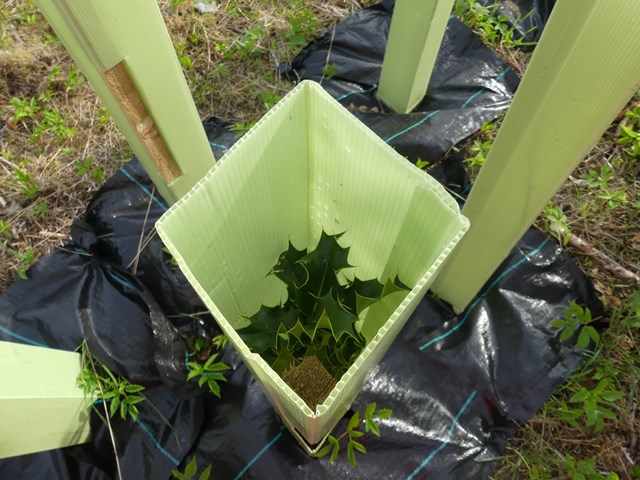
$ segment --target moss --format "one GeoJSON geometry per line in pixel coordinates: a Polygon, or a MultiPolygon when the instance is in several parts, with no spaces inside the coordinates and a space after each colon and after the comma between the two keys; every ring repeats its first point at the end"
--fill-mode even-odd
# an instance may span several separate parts
{"type": "Polygon", "coordinates": [[[301,363],[287,371],[283,376],[285,383],[294,390],[311,409],[315,410],[316,406],[322,404],[326,398],[336,385],[336,381],[322,364],[318,360],[315,356],[310,356],[303,359],[301,363]]]}

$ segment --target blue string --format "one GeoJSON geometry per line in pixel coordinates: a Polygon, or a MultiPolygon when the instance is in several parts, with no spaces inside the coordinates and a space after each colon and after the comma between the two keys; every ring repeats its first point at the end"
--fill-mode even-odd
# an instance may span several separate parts
{"type": "Polygon", "coordinates": [[[159,451],[164,454],[167,458],[177,466],[181,463],[165,449],[159,443],[145,424],[138,418],[136,418],[135,423],[138,424],[143,431],[148,437],[159,451]]]}
{"type": "Polygon", "coordinates": [[[143,185],[139,182],[123,167],[120,170],[127,178],[135,184],[148,196],[164,211],[168,211],[168,207],[165,205],[158,199],[143,185]]]}
{"type": "Polygon", "coordinates": [[[282,437],[284,428],[284,424],[281,428],[280,432],[263,447],[246,465],[234,478],[234,480],[239,480],[250,468],[254,464],[255,464],[266,451],[282,437]]]}
{"type": "Polygon", "coordinates": [[[210,145],[214,147],[217,147],[225,151],[228,151],[229,149],[227,146],[220,144],[209,141],[210,145]]]}
{"type": "MultiPolygon", "coordinates": [[[[485,86],[476,93],[467,99],[461,106],[461,108],[466,108],[470,102],[478,96],[483,92],[489,88],[489,87],[485,86]]],[[[510,67],[507,67],[502,73],[495,78],[492,83],[494,83],[499,80],[503,78],[511,69],[510,67]]]]}
{"type": "Polygon", "coordinates": [[[114,280],[118,283],[134,291],[138,290],[130,283],[124,279],[109,270],[105,270],[106,273],[114,280]]]}
{"type": "Polygon", "coordinates": [[[447,435],[441,445],[428,456],[410,475],[406,477],[406,480],[411,480],[434,459],[436,455],[448,445],[454,432],[460,418],[469,406],[477,394],[475,389],[469,396],[454,418],[451,424],[447,435]]]}
{"type": "MultiPolygon", "coordinates": [[[[400,136],[417,127],[442,110],[437,110],[432,112],[422,119],[416,123],[387,138],[384,142],[388,143],[400,136]]],[[[483,87],[477,92],[468,98],[461,106],[461,108],[467,107],[469,103],[483,92],[489,88],[488,86],[483,87]]],[[[493,82],[501,79],[511,70],[508,66],[504,71],[499,74],[493,82]]]]}
{"type": "Polygon", "coordinates": [[[361,89],[357,90],[344,94],[335,100],[339,102],[352,95],[363,93],[369,93],[375,90],[378,87],[375,85],[367,89],[361,89]]]}
{"type": "Polygon", "coordinates": [[[3,326],[0,325],[0,330],[7,334],[8,335],[24,342],[31,345],[40,347],[49,348],[51,348],[49,346],[39,342],[30,339],[22,335],[15,333],[8,329],[3,326]]]}
{"type": "Polygon", "coordinates": [[[473,303],[469,306],[460,322],[452,328],[441,335],[430,340],[418,348],[422,351],[435,343],[447,337],[460,328],[466,321],[473,310],[505,276],[512,272],[535,255],[549,242],[550,238],[546,238],[540,245],[502,273],[488,286],[484,292],[479,295],[473,303]]]}
{"type": "Polygon", "coordinates": [[[442,110],[435,110],[416,123],[400,131],[384,140],[387,144],[390,142],[399,136],[400,136],[417,127],[441,111],[442,110]]]}

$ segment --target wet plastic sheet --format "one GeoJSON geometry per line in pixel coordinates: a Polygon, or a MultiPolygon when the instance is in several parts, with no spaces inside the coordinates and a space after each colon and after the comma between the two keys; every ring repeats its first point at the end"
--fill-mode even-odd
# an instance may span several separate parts
{"type": "MultiPolygon", "coordinates": [[[[84,218],[75,223],[69,244],[46,257],[29,271],[29,280],[14,283],[0,298],[0,339],[72,350],[86,337],[91,350],[110,368],[147,387],[148,397],[171,425],[171,429],[154,409],[142,403],[138,423],[113,420],[124,478],[164,479],[196,455],[201,467],[212,462],[215,479],[322,479],[331,478],[476,479],[488,476],[517,425],[527,420],[581,362],[581,353],[559,342],[559,333],[548,325],[572,301],[589,306],[596,316],[601,309],[588,280],[554,241],[533,230],[526,234],[467,310],[457,317],[444,303],[427,295],[366,384],[352,408],[362,411],[370,401],[394,411],[393,418],[381,426],[382,437],[363,437],[368,454],[360,457],[357,469],[352,471],[343,452],[335,464],[308,458],[282,424],[251,375],[231,349],[224,351],[224,361],[233,366],[219,400],[185,383],[187,350],[182,335],[210,333],[211,319],[181,273],[172,267],[152,226],[166,208],[138,163],[132,160],[109,180],[92,201],[84,218]],[[142,234],[144,249],[136,261],[142,234]]],[[[443,104],[412,119],[420,124],[389,141],[404,153],[427,159],[448,148],[450,132],[435,121],[441,113],[464,118],[462,124],[442,123],[452,130],[466,132],[505,108],[515,85],[509,73],[496,80],[502,66],[493,59],[477,78],[476,90],[464,88],[470,109],[460,107],[457,89],[443,86],[441,97],[431,94],[430,101],[443,104]],[[430,134],[418,127],[429,124],[430,134]]],[[[90,444],[0,461],[0,478],[115,479],[113,454],[106,429],[94,415],[90,444]]],[[[463,194],[469,185],[459,161],[449,159],[430,172],[451,189],[463,194]]],[[[219,158],[236,139],[221,121],[204,124],[212,146],[219,158]]],[[[372,100],[355,92],[368,85],[361,77],[348,83],[323,82],[330,92],[344,101],[372,100]]],[[[454,20],[449,28],[461,31],[454,42],[472,42],[458,45],[451,54],[480,56],[467,32],[454,20]]],[[[387,139],[407,128],[406,118],[377,127],[387,139]]],[[[375,45],[376,39],[349,27],[362,44],[375,45]]],[[[371,125],[393,115],[360,115],[371,125]]],[[[355,69],[362,56],[356,51],[346,63],[355,69]]],[[[384,6],[371,9],[376,14],[388,12],[384,6]]],[[[361,12],[345,22],[353,22],[366,13],[361,12]]]]}
{"type": "MultiPolygon", "coordinates": [[[[558,332],[548,326],[551,320],[560,316],[571,300],[600,311],[588,281],[555,242],[535,231],[528,232],[467,311],[456,317],[440,300],[427,296],[366,384],[352,408],[361,410],[372,401],[395,412],[393,418],[382,426],[382,438],[364,438],[369,454],[361,458],[354,473],[342,455],[334,466],[323,460],[308,459],[285,428],[249,373],[233,351],[225,351],[225,360],[234,367],[220,401],[181,383],[187,372],[183,358],[187,352],[177,333],[178,328],[195,333],[207,321],[186,316],[201,310],[189,285],[180,282],[180,274],[166,264],[157,235],[152,238],[138,264],[138,279],[122,269],[132,261],[148,206],[149,227],[165,209],[160,198],[150,199],[151,184],[137,162],[131,162],[109,181],[93,201],[81,230],[73,229],[74,244],[51,254],[29,271],[30,280],[17,282],[0,299],[0,339],[74,349],[85,335],[97,356],[113,369],[148,387],[148,397],[171,423],[173,433],[151,408],[142,406],[138,424],[115,421],[125,478],[168,478],[172,468],[196,455],[200,464],[213,463],[216,479],[257,478],[402,478],[475,479],[487,476],[495,464],[488,460],[499,455],[518,424],[527,420],[580,362],[581,354],[559,343],[558,332]],[[168,289],[176,291],[164,300],[166,314],[154,305],[153,297],[139,279],[154,275],[154,297],[161,298],[168,289]]],[[[95,418],[92,443],[56,453],[47,452],[0,462],[0,478],[20,478],[15,472],[36,467],[47,475],[22,478],[114,478],[114,466],[106,430],[95,418]]],[[[442,164],[438,179],[448,184],[460,182],[456,166],[442,164]]]]}
{"type": "Polygon", "coordinates": [[[394,3],[387,1],[359,12],[324,32],[319,39],[305,47],[288,68],[282,67],[291,79],[309,79],[321,82],[327,91],[349,109],[362,121],[403,155],[433,162],[454,145],[506,111],[517,86],[518,78],[509,66],[455,17],[450,18],[425,98],[413,111],[407,114],[389,114],[375,97],[394,3]],[[335,75],[330,78],[323,74],[323,68],[335,63],[335,75]]]}

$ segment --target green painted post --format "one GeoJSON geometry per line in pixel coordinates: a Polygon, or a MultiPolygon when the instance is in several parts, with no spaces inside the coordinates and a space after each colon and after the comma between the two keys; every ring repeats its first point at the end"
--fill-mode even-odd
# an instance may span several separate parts
{"type": "Polygon", "coordinates": [[[586,155],[638,88],[640,79],[640,3],[636,0],[583,0],[579,2],[561,0],[557,2],[491,150],[470,194],[462,213],[470,219],[471,228],[448,259],[432,288],[460,312],[467,306],[574,168],[586,155]]]}
{"type": "Polygon", "coordinates": [[[87,78],[139,158],[160,192],[168,202],[172,203],[186,193],[216,163],[156,1],[152,0],[37,0],[39,7],[87,78]]]}
{"type": "Polygon", "coordinates": [[[0,458],[4,458],[74,445],[88,441],[90,432],[89,419],[91,402],[75,384],[81,369],[80,357],[77,353],[5,342],[0,341],[0,458]]]}
{"type": "Polygon", "coordinates": [[[426,94],[428,84],[439,50],[453,5],[455,0],[398,0],[395,5],[377,94],[381,101],[398,113],[407,113],[414,109],[426,94]]]}

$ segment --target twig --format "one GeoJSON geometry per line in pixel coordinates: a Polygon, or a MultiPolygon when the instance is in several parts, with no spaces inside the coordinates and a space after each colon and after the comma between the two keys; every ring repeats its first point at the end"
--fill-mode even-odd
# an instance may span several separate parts
{"type": "Polygon", "coordinates": [[[149,213],[151,206],[151,201],[154,197],[155,191],[155,186],[152,191],[150,196],[141,231],[138,247],[136,255],[132,261],[128,266],[129,269],[133,265],[132,271],[135,276],[137,272],[138,263],[141,252],[148,243],[147,241],[143,246],[144,232],[148,218],[149,213]]]}
{"type": "Polygon", "coordinates": [[[581,253],[594,259],[605,268],[623,280],[640,285],[640,276],[622,266],[613,259],[604,253],[598,250],[585,240],[572,233],[568,233],[562,228],[554,229],[562,239],[562,237],[568,238],[567,245],[572,247],[581,253]]]}
{"type": "Polygon", "coordinates": [[[330,57],[332,49],[334,39],[335,35],[336,25],[335,22],[333,25],[331,37],[329,47],[326,58],[322,76],[319,82],[321,85],[325,77],[325,71],[326,71],[329,64],[330,57]]]}

